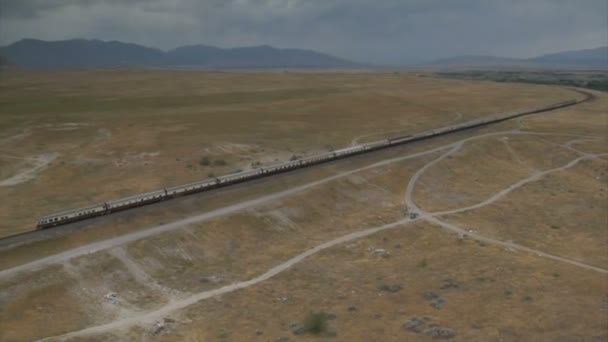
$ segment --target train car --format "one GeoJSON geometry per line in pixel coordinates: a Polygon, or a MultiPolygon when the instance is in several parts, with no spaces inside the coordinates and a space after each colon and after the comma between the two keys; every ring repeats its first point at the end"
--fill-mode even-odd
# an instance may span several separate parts
{"type": "Polygon", "coordinates": [[[336,158],[354,154],[363,150],[363,147],[361,146],[354,146],[345,148],[337,150],[336,150],[332,152],[336,158]]]}
{"type": "Polygon", "coordinates": [[[269,166],[266,166],[261,169],[263,169],[262,173],[265,174],[274,174],[301,167],[303,165],[303,161],[300,159],[296,160],[281,163],[269,166]]]}
{"type": "Polygon", "coordinates": [[[390,143],[389,139],[385,139],[385,140],[376,141],[364,144],[362,146],[365,151],[370,151],[376,149],[377,149],[390,145],[390,143]]]}
{"type": "Polygon", "coordinates": [[[388,144],[393,145],[401,144],[407,142],[412,141],[416,139],[415,136],[409,135],[406,136],[396,137],[388,139],[388,144]]]}
{"type": "Polygon", "coordinates": [[[107,210],[107,205],[104,203],[87,207],[74,209],[52,214],[50,215],[44,216],[38,219],[36,229],[38,230],[47,228],[52,227],[57,225],[80,220],[86,218],[99,215],[105,214],[107,210]]]}
{"type": "Polygon", "coordinates": [[[250,171],[246,171],[227,175],[220,177],[218,177],[220,183],[232,183],[249,179],[255,178],[262,173],[261,172],[260,170],[252,170],[250,171]]]}
{"type": "Polygon", "coordinates": [[[332,152],[328,153],[322,154],[306,157],[301,159],[301,161],[303,165],[313,165],[326,161],[330,160],[335,159],[335,154],[332,152]]]}
{"type": "Polygon", "coordinates": [[[132,196],[111,201],[106,202],[108,212],[120,210],[138,206],[149,203],[161,201],[167,197],[167,190],[163,189],[164,190],[159,190],[142,194],[132,196]]]}
{"type": "Polygon", "coordinates": [[[215,187],[216,187],[219,181],[216,177],[213,179],[209,179],[202,181],[194,182],[186,184],[168,188],[166,189],[167,197],[172,198],[170,197],[175,197],[190,193],[201,191],[215,187]]]}

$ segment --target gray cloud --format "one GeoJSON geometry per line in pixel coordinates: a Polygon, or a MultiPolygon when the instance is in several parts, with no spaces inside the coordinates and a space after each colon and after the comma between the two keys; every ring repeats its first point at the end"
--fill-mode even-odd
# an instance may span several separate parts
{"type": "Polygon", "coordinates": [[[393,0],[150,0],[0,0],[0,44],[7,44],[22,38],[61,39],[78,37],[123,40],[166,49],[181,45],[201,43],[226,47],[233,46],[268,44],[284,47],[310,48],[361,61],[380,63],[405,63],[451,56],[478,54],[514,57],[528,57],[548,52],[607,45],[608,6],[606,0],[393,0]]]}

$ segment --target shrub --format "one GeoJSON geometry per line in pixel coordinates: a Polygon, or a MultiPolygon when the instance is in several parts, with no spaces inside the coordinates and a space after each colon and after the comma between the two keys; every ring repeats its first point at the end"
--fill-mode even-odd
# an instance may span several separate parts
{"type": "Polygon", "coordinates": [[[226,161],[222,159],[217,159],[219,160],[215,160],[214,163],[215,166],[226,166],[227,164],[227,162],[226,161]]]}
{"type": "Polygon", "coordinates": [[[402,286],[398,284],[384,284],[380,286],[379,287],[380,290],[388,292],[393,293],[400,291],[402,288],[402,286]]]}
{"type": "Polygon", "coordinates": [[[309,312],[304,320],[303,326],[305,331],[315,334],[320,334],[326,332],[328,327],[327,320],[327,315],[323,312],[319,312],[317,313],[313,312],[309,312]]]}
{"type": "Polygon", "coordinates": [[[425,268],[427,265],[427,261],[426,259],[422,259],[418,264],[418,267],[421,268],[425,268]]]}
{"type": "Polygon", "coordinates": [[[200,159],[199,164],[199,165],[204,166],[208,166],[212,163],[211,162],[208,156],[204,156],[200,159]]]}

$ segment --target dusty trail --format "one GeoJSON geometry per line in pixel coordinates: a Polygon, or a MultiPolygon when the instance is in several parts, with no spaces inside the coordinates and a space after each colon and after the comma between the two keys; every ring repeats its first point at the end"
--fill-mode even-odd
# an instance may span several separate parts
{"type": "MultiPolygon", "coordinates": [[[[138,324],[144,324],[154,322],[175,311],[209,298],[252,286],[268,279],[286,270],[310,256],[330,247],[377,233],[384,230],[400,227],[421,219],[429,222],[450,231],[509,249],[532,253],[553,260],[608,275],[608,270],[550,254],[513,243],[497,240],[467,231],[455,225],[441,221],[435,217],[479,208],[492,204],[514,190],[526,184],[537,180],[550,173],[562,171],[575,165],[582,160],[608,155],[608,153],[596,155],[583,155],[563,166],[540,172],[536,172],[527,178],[523,179],[500,191],[484,201],[472,206],[441,212],[427,212],[419,208],[412,199],[413,190],[421,175],[434,165],[460,149],[466,141],[494,135],[506,134],[508,132],[496,132],[470,138],[427,151],[391,160],[409,158],[415,155],[423,155],[448,149],[449,150],[426,164],[415,173],[408,183],[406,190],[405,201],[409,209],[419,212],[420,216],[416,219],[407,218],[381,226],[367,229],[345,235],[316,246],[274,267],[262,274],[249,280],[236,283],[212,290],[202,292],[179,300],[174,300],[157,310],[133,316],[102,325],[92,327],[55,337],[46,338],[40,341],[55,339],[62,340],[102,333],[127,327],[138,324]]],[[[390,162],[386,160],[357,170],[368,169],[375,165],[390,162]]],[[[511,134],[522,134],[522,132],[510,131],[511,134]]],[[[359,171],[353,170],[346,173],[353,173],[359,171]]]]}
{"type": "Polygon", "coordinates": [[[145,272],[141,266],[129,256],[128,252],[122,247],[118,247],[109,250],[109,254],[121,261],[136,281],[142,285],[154,290],[164,296],[170,298],[175,298],[184,297],[185,294],[177,290],[163,286],[157,282],[145,272]]]}
{"type": "Polygon", "coordinates": [[[501,141],[504,145],[508,152],[513,158],[515,160],[521,165],[529,169],[534,169],[529,165],[527,165],[525,161],[522,160],[518,153],[514,150],[509,142],[506,137],[503,139],[501,139],[501,141]]]}
{"type": "Polygon", "coordinates": [[[434,224],[438,225],[447,230],[485,242],[504,247],[511,250],[517,250],[526,252],[557,261],[604,274],[608,274],[608,270],[598,267],[590,265],[574,260],[553,255],[517,244],[489,238],[472,232],[467,231],[455,225],[440,220],[432,216],[423,216],[423,219],[434,224]]]}
{"type": "Polygon", "coordinates": [[[527,178],[522,179],[506,188],[493,195],[486,200],[477,204],[466,207],[451,210],[435,212],[424,212],[433,216],[439,216],[459,213],[476,209],[489,205],[516,189],[526,184],[539,180],[543,177],[551,173],[562,171],[572,167],[583,160],[592,159],[605,156],[608,156],[608,153],[602,154],[596,154],[596,155],[584,153],[585,155],[575,159],[563,166],[543,171],[537,171],[527,178]]]}
{"type": "Polygon", "coordinates": [[[164,317],[174,311],[187,307],[200,301],[248,287],[269,279],[293,266],[306,258],[323,250],[353,240],[365,237],[387,229],[393,229],[413,221],[408,218],[388,224],[356,232],[337,238],[316,246],[274,267],[262,274],[249,280],[227,285],[217,289],[202,292],[184,299],[171,301],[166,305],[159,309],[151,312],[133,316],[106,324],[89,328],[59,336],[46,338],[38,341],[60,340],[100,333],[123,328],[137,324],[151,323],[164,317]]]}
{"type": "Polygon", "coordinates": [[[408,183],[406,188],[405,201],[408,211],[413,212],[418,212],[422,213],[420,209],[414,202],[412,199],[412,194],[416,184],[421,175],[433,166],[461,148],[466,140],[465,140],[449,145],[451,149],[437,158],[430,162],[425,165],[414,174],[408,183]]]}
{"type": "MultiPolygon", "coordinates": [[[[469,236],[478,240],[510,249],[523,251],[531,253],[557,261],[605,274],[608,274],[608,270],[596,266],[588,265],[578,261],[549,254],[539,250],[534,249],[510,242],[506,242],[499,240],[490,238],[471,232],[452,224],[439,220],[436,216],[454,214],[481,208],[491,204],[497,201],[509,193],[517,189],[526,184],[539,180],[548,174],[565,170],[574,166],[582,160],[591,159],[608,156],[608,153],[598,154],[592,154],[580,152],[584,156],[581,156],[560,167],[555,168],[543,171],[536,171],[530,176],[521,180],[498,192],[487,199],[477,204],[461,208],[451,210],[436,212],[428,212],[419,208],[412,198],[412,194],[419,177],[427,170],[434,165],[460,149],[464,143],[456,143],[453,148],[439,157],[423,166],[412,178],[408,184],[405,195],[405,202],[409,211],[414,211],[420,215],[419,218],[440,226],[446,229],[464,236],[469,236]]],[[[564,148],[569,148],[569,143],[560,146],[564,148]]]]}
{"type": "Polygon", "coordinates": [[[37,173],[43,170],[55,159],[60,155],[57,153],[50,153],[28,158],[33,164],[31,167],[23,170],[11,177],[0,181],[0,186],[13,186],[21,183],[26,182],[36,177],[37,173]]]}

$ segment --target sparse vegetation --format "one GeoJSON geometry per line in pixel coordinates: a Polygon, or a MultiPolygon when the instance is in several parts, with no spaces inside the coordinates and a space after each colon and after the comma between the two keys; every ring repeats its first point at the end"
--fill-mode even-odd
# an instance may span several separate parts
{"type": "Polygon", "coordinates": [[[218,159],[214,161],[214,166],[226,166],[227,164],[228,163],[224,160],[222,159],[218,159]]]}
{"type": "Polygon", "coordinates": [[[208,166],[212,163],[211,162],[208,156],[204,156],[200,158],[199,165],[204,166],[208,166]]]}
{"type": "Polygon", "coordinates": [[[326,332],[328,328],[328,323],[327,314],[323,312],[309,312],[306,316],[303,323],[303,327],[305,332],[311,333],[317,335],[321,334],[326,332]]]}
{"type": "Polygon", "coordinates": [[[434,74],[440,77],[460,79],[483,80],[490,80],[498,82],[512,82],[517,83],[540,84],[557,85],[569,87],[576,87],[587,88],[602,91],[608,91],[608,73],[601,71],[592,71],[588,72],[584,71],[576,72],[542,71],[527,71],[487,70],[472,70],[474,71],[440,72],[434,74]]]}
{"type": "Polygon", "coordinates": [[[398,284],[384,284],[380,286],[379,285],[379,289],[386,292],[394,293],[400,291],[402,288],[402,286],[398,284]]]}

